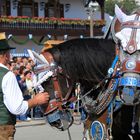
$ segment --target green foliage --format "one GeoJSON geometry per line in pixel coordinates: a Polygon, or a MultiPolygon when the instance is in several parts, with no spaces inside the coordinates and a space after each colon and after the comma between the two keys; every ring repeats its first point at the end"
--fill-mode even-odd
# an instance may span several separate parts
{"type": "Polygon", "coordinates": [[[124,10],[126,14],[129,14],[133,12],[131,11],[133,11],[138,8],[139,8],[138,2],[137,2],[134,0],[125,0],[121,1],[115,0],[106,0],[105,3],[105,12],[110,14],[110,15],[114,16],[114,8],[116,3],[119,7],[123,9],[123,12],[124,10]]]}

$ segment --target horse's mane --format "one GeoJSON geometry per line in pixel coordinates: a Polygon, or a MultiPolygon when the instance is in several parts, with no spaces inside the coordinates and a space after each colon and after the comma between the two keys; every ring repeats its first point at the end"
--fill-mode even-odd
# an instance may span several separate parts
{"type": "Polygon", "coordinates": [[[98,39],[85,38],[83,39],[77,38],[79,39],[73,39],[54,46],[54,47],[48,50],[47,51],[51,53],[54,57],[55,60],[62,68],[67,75],[74,80],[78,81],[79,80],[95,81],[103,79],[107,73],[108,68],[110,67],[112,62],[115,55],[115,45],[113,41],[112,40],[98,39]],[[57,56],[58,56],[59,53],[60,55],[59,60],[57,56]]]}

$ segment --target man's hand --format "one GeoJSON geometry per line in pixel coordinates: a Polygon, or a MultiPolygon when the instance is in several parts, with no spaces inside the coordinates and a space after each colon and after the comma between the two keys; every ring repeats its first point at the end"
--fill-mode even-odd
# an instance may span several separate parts
{"type": "Polygon", "coordinates": [[[35,94],[37,95],[33,98],[37,104],[37,105],[41,105],[47,103],[48,103],[49,99],[49,94],[46,92],[42,93],[35,94]]]}
{"type": "Polygon", "coordinates": [[[42,92],[44,93],[39,93],[34,96],[33,99],[28,100],[28,102],[29,108],[30,108],[34,107],[38,105],[47,104],[49,100],[49,94],[46,92],[42,92]]]}

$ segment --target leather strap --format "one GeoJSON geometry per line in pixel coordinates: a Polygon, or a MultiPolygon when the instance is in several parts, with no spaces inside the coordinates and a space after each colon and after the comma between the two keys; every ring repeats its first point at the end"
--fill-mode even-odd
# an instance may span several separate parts
{"type": "Polygon", "coordinates": [[[131,59],[125,59],[124,63],[123,61],[122,64],[122,70],[121,70],[123,73],[128,72],[140,73],[140,61],[136,60],[132,60],[134,61],[133,63],[135,63],[134,67],[130,68],[126,65],[128,65],[127,62],[128,64],[130,60],[131,62],[131,59]]]}
{"type": "MultiPolygon", "coordinates": [[[[52,76],[54,91],[55,97],[56,98],[50,101],[48,106],[46,110],[45,111],[46,115],[47,114],[59,108],[59,110],[62,110],[62,106],[64,102],[69,101],[71,101],[71,98],[69,100],[69,98],[71,94],[71,92],[73,88],[73,84],[71,84],[67,93],[65,97],[64,99],[62,95],[63,95],[61,90],[58,78],[57,72],[59,72],[59,67],[58,69],[56,68],[55,72],[56,72],[54,76],[53,78],[52,76]]],[[[55,61],[54,60],[54,59],[51,53],[47,52],[42,52],[42,53],[47,60],[50,64],[55,61]]],[[[57,59],[59,58],[57,54],[57,59]]],[[[72,98],[73,101],[75,99],[73,98],[72,98]]]]}
{"type": "Polygon", "coordinates": [[[135,21],[130,21],[122,23],[121,27],[122,26],[121,28],[123,29],[124,28],[132,28],[132,30],[131,34],[130,39],[126,47],[126,51],[130,54],[134,53],[137,49],[136,37],[137,29],[138,28],[140,28],[140,22],[138,21],[139,17],[139,15],[136,15],[135,19],[133,20],[135,21]]]}
{"type": "Polygon", "coordinates": [[[121,26],[121,29],[128,28],[134,28],[139,29],[140,27],[140,21],[129,21],[127,22],[123,22],[121,26]]]}
{"type": "MultiPolygon", "coordinates": [[[[60,110],[60,106],[63,104],[60,102],[59,102],[55,99],[51,100],[50,100],[48,105],[47,108],[44,108],[44,113],[45,115],[49,114],[49,113],[54,111],[55,110],[59,108],[60,110]]],[[[62,110],[62,109],[61,108],[61,110],[62,110]]]]}

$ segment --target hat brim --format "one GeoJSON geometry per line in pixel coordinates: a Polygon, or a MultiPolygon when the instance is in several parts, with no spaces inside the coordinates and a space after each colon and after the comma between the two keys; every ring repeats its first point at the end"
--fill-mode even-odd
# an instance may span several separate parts
{"type": "Polygon", "coordinates": [[[8,46],[10,47],[9,48],[5,48],[1,49],[0,47],[0,51],[8,50],[17,49],[13,47],[8,46]]]}
{"type": "Polygon", "coordinates": [[[10,47],[4,50],[6,50],[17,49],[14,47],[8,46],[10,47]]]}
{"type": "Polygon", "coordinates": [[[14,47],[9,47],[10,51],[12,49],[17,49],[14,47]]]}
{"type": "Polygon", "coordinates": [[[6,50],[17,49],[15,47],[11,47],[8,43],[7,40],[3,39],[5,40],[0,40],[0,51],[6,50]]]}

